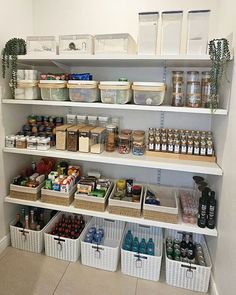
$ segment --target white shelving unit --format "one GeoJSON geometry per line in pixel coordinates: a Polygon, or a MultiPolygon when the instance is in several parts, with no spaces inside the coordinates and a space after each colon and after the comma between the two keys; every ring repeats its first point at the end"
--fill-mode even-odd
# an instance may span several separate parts
{"type": "Polygon", "coordinates": [[[27,155],[35,156],[50,157],[66,159],[85,161],[90,162],[105,163],[109,164],[130,166],[137,167],[141,167],[167,170],[189,172],[196,173],[200,173],[220,176],[223,174],[222,170],[216,163],[208,162],[193,161],[183,160],[179,160],[146,156],[135,156],[131,154],[122,155],[117,152],[104,152],[101,154],[96,154],[76,152],[62,151],[51,149],[45,151],[24,149],[10,148],[4,148],[3,151],[7,153],[11,153],[27,155]]]}
{"type": "Polygon", "coordinates": [[[108,211],[102,212],[93,211],[75,208],[73,205],[73,203],[69,206],[53,205],[55,204],[44,203],[40,201],[32,201],[22,200],[9,197],[5,197],[5,202],[10,203],[43,208],[51,209],[55,210],[68,212],[81,214],[91,216],[106,218],[114,220],[120,220],[128,222],[141,224],[143,225],[156,226],[158,227],[172,229],[201,234],[212,236],[217,236],[217,230],[215,229],[212,230],[207,228],[200,228],[196,225],[189,224],[183,223],[181,218],[179,218],[179,222],[177,224],[161,222],[145,219],[142,217],[133,217],[110,214],[108,211]]]}
{"type": "Polygon", "coordinates": [[[215,115],[227,115],[228,111],[224,109],[218,109],[212,113],[210,109],[204,108],[177,107],[167,106],[163,105],[159,106],[137,105],[133,104],[116,104],[94,103],[79,102],[63,101],[54,101],[32,100],[24,100],[6,99],[2,99],[2,103],[6,104],[25,105],[47,106],[66,107],[72,107],[85,108],[98,109],[127,110],[142,111],[163,112],[186,113],[198,114],[215,115]]]}

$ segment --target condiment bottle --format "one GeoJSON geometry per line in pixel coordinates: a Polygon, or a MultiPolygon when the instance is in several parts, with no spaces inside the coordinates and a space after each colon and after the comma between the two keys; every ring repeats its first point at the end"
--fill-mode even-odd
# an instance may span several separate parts
{"type": "Polygon", "coordinates": [[[198,226],[202,228],[204,228],[206,227],[207,219],[207,212],[208,198],[209,190],[210,189],[206,188],[202,191],[202,195],[199,200],[198,217],[198,226]]]}
{"type": "Polygon", "coordinates": [[[215,228],[216,218],[216,205],[215,192],[213,191],[211,191],[208,203],[207,214],[207,226],[209,229],[213,229],[215,228]]]}
{"type": "Polygon", "coordinates": [[[160,137],[156,136],[155,139],[155,151],[160,152],[161,148],[161,141],[160,137]]]}
{"type": "Polygon", "coordinates": [[[167,139],[165,138],[162,139],[161,150],[162,152],[166,152],[167,150],[167,139]]]}
{"type": "Polygon", "coordinates": [[[154,137],[152,136],[150,136],[148,142],[148,150],[150,151],[154,151],[154,147],[155,149],[154,145],[155,145],[154,141],[154,137]]]}
{"type": "Polygon", "coordinates": [[[191,140],[188,141],[187,154],[192,155],[193,153],[193,141],[191,140]]]}
{"type": "Polygon", "coordinates": [[[200,154],[201,156],[205,156],[206,154],[206,141],[205,140],[201,140],[200,154]]]}

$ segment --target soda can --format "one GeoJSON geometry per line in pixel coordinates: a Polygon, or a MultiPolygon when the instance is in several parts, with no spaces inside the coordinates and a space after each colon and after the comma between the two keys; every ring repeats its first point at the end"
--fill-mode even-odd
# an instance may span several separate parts
{"type": "Polygon", "coordinates": [[[172,255],[173,253],[173,248],[171,247],[167,247],[167,255],[172,255]]]}

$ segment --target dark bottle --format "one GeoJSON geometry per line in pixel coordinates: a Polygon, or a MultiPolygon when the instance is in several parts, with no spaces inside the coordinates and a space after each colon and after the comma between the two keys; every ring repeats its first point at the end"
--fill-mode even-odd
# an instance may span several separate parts
{"type": "Polygon", "coordinates": [[[202,228],[204,228],[206,227],[207,217],[207,208],[208,202],[209,188],[207,188],[202,191],[202,198],[201,196],[199,200],[198,217],[198,226],[202,228]]]}
{"type": "Polygon", "coordinates": [[[180,244],[181,256],[182,258],[183,256],[183,258],[187,256],[187,246],[186,239],[186,235],[187,234],[183,233],[182,240],[180,244]]]}
{"type": "Polygon", "coordinates": [[[25,210],[23,207],[21,210],[21,219],[23,227],[25,227],[25,217],[26,215],[25,210]]]}
{"type": "Polygon", "coordinates": [[[16,221],[15,226],[18,227],[23,228],[23,225],[21,221],[20,220],[20,214],[16,214],[16,221]]]}
{"type": "Polygon", "coordinates": [[[192,234],[189,234],[189,241],[187,245],[187,256],[190,262],[193,263],[195,262],[195,251],[193,242],[193,238],[192,234]]]}
{"type": "Polygon", "coordinates": [[[40,230],[44,228],[45,224],[44,219],[44,215],[42,211],[40,214],[39,220],[40,230]]]}
{"type": "Polygon", "coordinates": [[[207,226],[209,229],[213,229],[215,228],[216,218],[216,204],[215,193],[213,190],[210,194],[209,200],[208,200],[207,217],[207,226]]]}

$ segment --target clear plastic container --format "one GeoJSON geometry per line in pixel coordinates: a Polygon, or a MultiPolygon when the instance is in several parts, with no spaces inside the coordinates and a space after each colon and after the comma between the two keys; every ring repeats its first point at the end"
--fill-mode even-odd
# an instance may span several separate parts
{"type": "Polygon", "coordinates": [[[200,10],[198,11],[189,11],[188,16],[188,27],[187,48],[187,54],[206,54],[207,52],[208,37],[209,25],[210,10],[200,10]]]}
{"type": "Polygon", "coordinates": [[[141,55],[154,55],[156,54],[157,44],[158,24],[159,14],[158,12],[141,12],[143,13],[139,13],[139,24],[138,45],[138,54],[141,55]]]}
{"type": "Polygon", "coordinates": [[[43,100],[56,101],[64,101],[69,100],[69,94],[66,81],[58,80],[40,80],[39,87],[41,90],[41,96],[43,100]]]}
{"type": "Polygon", "coordinates": [[[134,102],[135,104],[144,105],[160,105],[163,103],[165,95],[165,91],[166,87],[164,83],[154,82],[134,82],[132,88],[134,92],[134,102]]]}
{"type": "Polygon", "coordinates": [[[87,122],[87,116],[85,115],[77,115],[76,120],[77,118],[77,124],[86,124],[87,122]]]}
{"type": "Polygon", "coordinates": [[[27,48],[27,54],[56,54],[56,46],[57,48],[56,37],[54,36],[30,36],[26,38],[27,48]]]}
{"type": "Polygon", "coordinates": [[[15,99],[28,100],[34,100],[39,99],[39,94],[38,81],[30,80],[19,80],[17,83],[17,87],[15,90],[15,99]]]}
{"type": "Polygon", "coordinates": [[[180,54],[181,38],[182,26],[183,12],[181,11],[167,11],[162,13],[162,29],[161,50],[161,54],[180,54]]]}
{"type": "Polygon", "coordinates": [[[136,52],[136,44],[134,40],[129,34],[125,33],[123,34],[111,34],[95,35],[95,54],[135,54],[136,52]]]}
{"type": "Polygon", "coordinates": [[[81,80],[69,80],[67,86],[69,89],[69,96],[71,101],[76,102],[94,102],[99,100],[99,93],[98,86],[97,88],[98,83],[97,81],[81,80]]]}
{"type": "Polygon", "coordinates": [[[106,127],[109,123],[110,117],[104,116],[99,116],[98,119],[98,125],[101,127],[107,128],[106,127]]]}
{"type": "Polygon", "coordinates": [[[80,35],[65,35],[59,36],[59,54],[93,54],[94,50],[93,37],[92,35],[84,34],[80,35]]]}
{"type": "Polygon", "coordinates": [[[93,153],[98,154],[103,152],[104,151],[105,143],[106,133],[106,129],[102,127],[98,127],[93,129],[92,128],[91,135],[91,139],[90,152],[93,153]]]}
{"type": "Polygon", "coordinates": [[[120,104],[125,104],[131,101],[132,97],[132,93],[130,84],[129,82],[117,81],[101,81],[99,85],[99,89],[101,90],[101,100],[103,103],[120,104]]]}
{"type": "Polygon", "coordinates": [[[88,116],[88,125],[95,126],[95,127],[98,126],[98,117],[96,116],[88,116]]]}

